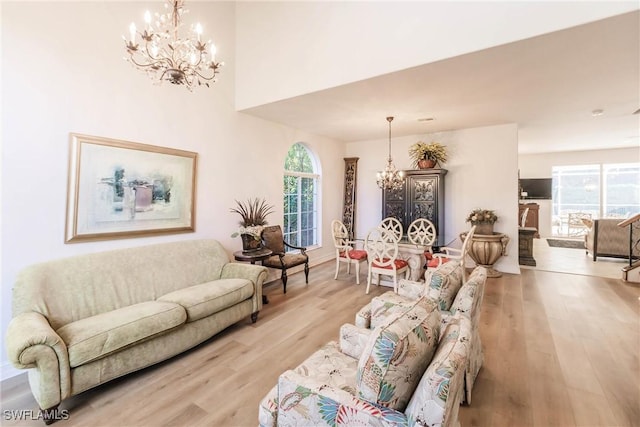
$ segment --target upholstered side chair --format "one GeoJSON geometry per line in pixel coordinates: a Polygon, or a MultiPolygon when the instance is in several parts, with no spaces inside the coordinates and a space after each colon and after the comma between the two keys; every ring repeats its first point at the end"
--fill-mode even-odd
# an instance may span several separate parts
{"type": "Polygon", "coordinates": [[[268,248],[273,252],[272,256],[262,261],[262,265],[271,268],[278,269],[282,271],[281,277],[284,293],[286,293],[287,277],[287,269],[304,264],[305,280],[308,285],[309,272],[308,257],[306,253],[306,248],[291,245],[284,241],[282,229],[278,224],[274,226],[268,226],[263,229],[262,238],[264,247],[268,248]],[[299,253],[289,253],[285,252],[285,246],[292,249],[299,250],[299,253]]]}

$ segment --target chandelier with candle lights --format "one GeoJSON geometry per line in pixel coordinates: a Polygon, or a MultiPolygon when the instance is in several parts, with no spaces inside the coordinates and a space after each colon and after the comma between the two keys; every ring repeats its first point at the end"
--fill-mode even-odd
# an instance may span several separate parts
{"type": "Polygon", "coordinates": [[[404,181],[404,172],[398,171],[393,163],[391,155],[391,123],[395,117],[387,117],[386,119],[389,123],[389,153],[385,170],[377,173],[377,179],[376,181],[379,188],[386,190],[396,190],[402,188],[404,181]]]}
{"type": "Polygon", "coordinates": [[[198,23],[190,28],[190,37],[180,38],[181,23],[182,17],[189,11],[184,8],[184,0],[166,0],[164,14],[155,13],[153,20],[149,11],[145,12],[144,17],[145,25],[143,30],[137,31],[135,23],[131,23],[129,28],[130,38],[123,37],[128,55],[125,59],[139,69],[145,72],[158,83],[165,81],[178,85],[184,85],[191,91],[195,85],[204,85],[209,87],[209,82],[214,83],[221,67],[225,63],[215,62],[216,47],[210,40],[202,42],[202,26],[198,23]]]}

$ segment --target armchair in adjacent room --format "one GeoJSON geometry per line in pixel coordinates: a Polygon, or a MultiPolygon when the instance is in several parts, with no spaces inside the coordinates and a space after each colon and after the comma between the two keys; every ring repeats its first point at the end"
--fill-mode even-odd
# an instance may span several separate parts
{"type": "Polygon", "coordinates": [[[308,285],[309,267],[308,263],[309,259],[306,253],[306,248],[291,245],[284,241],[282,229],[278,224],[274,226],[268,226],[263,229],[262,235],[263,245],[274,253],[272,256],[262,261],[262,265],[271,268],[278,269],[282,271],[281,277],[284,293],[286,293],[287,277],[287,269],[304,264],[305,281],[308,285]],[[299,253],[289,253],[285,252],[285,246],[289,248],[299,250],[299,253]]]}

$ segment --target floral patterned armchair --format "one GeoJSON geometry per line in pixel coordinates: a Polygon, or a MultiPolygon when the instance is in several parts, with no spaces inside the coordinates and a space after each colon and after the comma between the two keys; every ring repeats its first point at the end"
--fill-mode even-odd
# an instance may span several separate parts
{"type": "Polygon", "coordinates": [[[464,316],[458,315],[449,322],[441,334],[440,315],[434,302],[424,297],[389,318],[375,330],[358,328],[352,325],[342,325],[339,343],[331,342],[310,357],[297,368],[283,373],[279,378],[278,383],[262,401],[259,408],[260,426],[312,425],[317,426],[352,425],[391,426],[458,425],[457,414],[463,391],[464,371],[469,349],[470,321],[464,316]]]}
{"type": "Polygon", "coordinates": [[[473,385],[483,362],[483,353],[479,330],[480,314],[484,291],[484,287],[487,277],[487,270],[483,267],[476,267],[471,274],[466,282],[462,282],[462,267],[457,263],[446,263],[432,272],[427,283],[404,280],[399,283],[398,294],[390,291],[372,299],[371,303],[362,308],[356,315],[355,324],[359,327],[373,329],[385,321],[387,317],[403,310],[417,299],[425,296],[434,300],[439,308],[444,326],[454,315],[461,313],[471,320],[470,354],[465,374],[465,402],[470,405],[473,385]]]}

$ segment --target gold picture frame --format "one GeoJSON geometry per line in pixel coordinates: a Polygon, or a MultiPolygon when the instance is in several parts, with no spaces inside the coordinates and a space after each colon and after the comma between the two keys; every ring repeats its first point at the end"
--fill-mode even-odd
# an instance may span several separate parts
{"type": "Polygon", "coordinates": [[[195,202],[198,153],[95,136],[70,133],[69,166],[65,234],[65,243],[125,238],[195,231],[195,202]]]}

